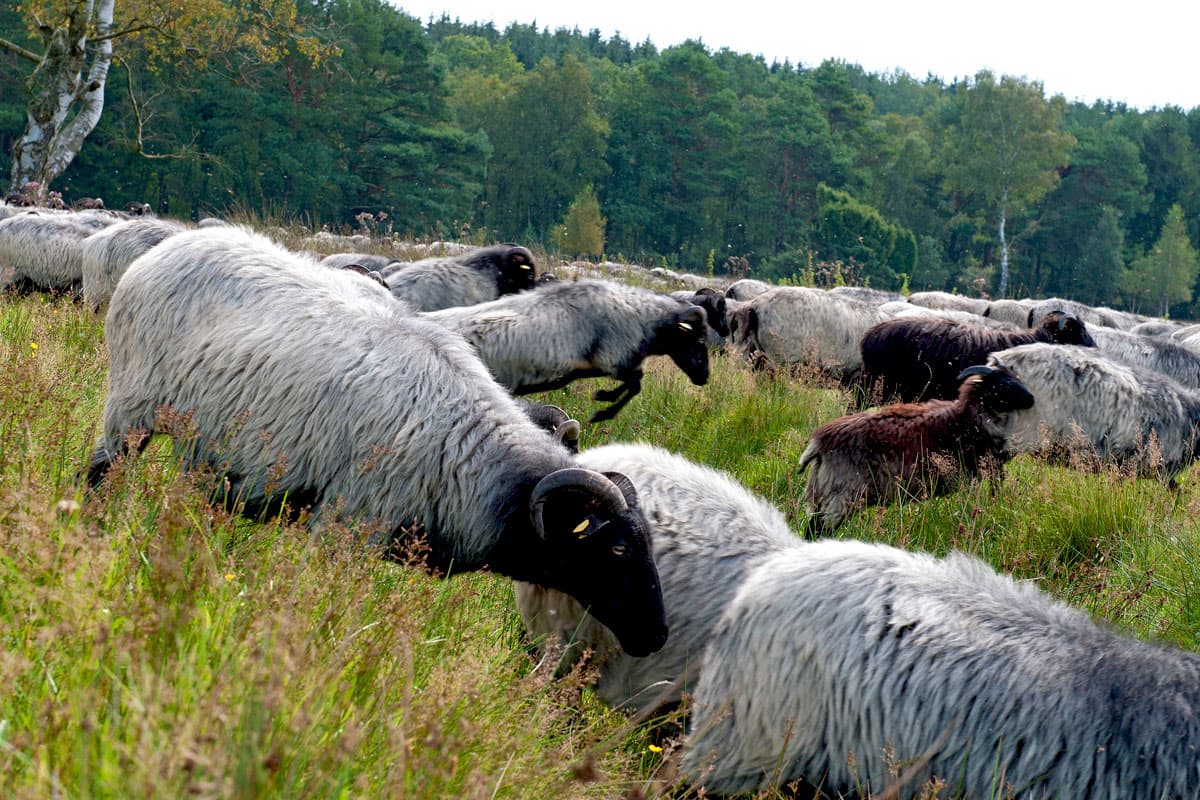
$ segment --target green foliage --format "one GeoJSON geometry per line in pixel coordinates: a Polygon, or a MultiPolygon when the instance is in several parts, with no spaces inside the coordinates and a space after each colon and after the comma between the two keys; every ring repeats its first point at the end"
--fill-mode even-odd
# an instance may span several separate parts
{"type": "Polygon", "coordinates": [[[561,251],[577,255],[598,257],[604,253],[605,231],[606,220],[601,214],[600,204],[593,187],[589,184],[572,202],[561,225],[554,229],[554,243],[561,251]]]}
{"type": "Polygon", "coordinates": [[[826,258],[853,261],[864,265],[861,274],[862,279],[881,289],[898,289],[902,281],[901,274],[912,274],[917,266],[918,256],[916,239],[913,233],[884,219],[877,210],[857,200],[847,192],[822,184],[818,184],[819,220],[814,232],[814,240],[821,255],[826,258]]]}
{"type": "Polygon", "coordinates": [[[1134,309],[1140,307],[1151,313],[1166,316],[1173,304],[1191,302],[1193,288],[1200,273],[1200,256],[1189,240],[1181,206],[1175,204],[1169,210],[1160,235],[1153,248],[1143,256],[1135,260],[1125,277],[1124,288],[1133,301],[1134,309]]]}

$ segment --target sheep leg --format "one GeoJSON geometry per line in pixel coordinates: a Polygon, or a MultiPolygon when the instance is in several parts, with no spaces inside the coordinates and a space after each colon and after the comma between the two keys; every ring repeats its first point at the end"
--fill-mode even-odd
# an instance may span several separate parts
{"type": "Polygon", "coordinates": [[[640,371],[626,379],[614,389],[608,390],[598,390],[593,396],[595,400],[603,402],[612,401],[610,405],[596,412],[589,418],[589,422],[594,423],[608,420],[614,418],[627,403],[641,391],[641,373],[640,371]]]}
{"type": "Polygon", "coordinates": [[[129,453],[131,439],[133,452],[136,455],[141,453],[149,443],[149,435],[126,436],[115,440],[115,444],[111,444],[103,438],[99,441],[89,461],[86,479],[88,489],[95,489],[105,477],[111,467],[115,462],[129,453]]]}

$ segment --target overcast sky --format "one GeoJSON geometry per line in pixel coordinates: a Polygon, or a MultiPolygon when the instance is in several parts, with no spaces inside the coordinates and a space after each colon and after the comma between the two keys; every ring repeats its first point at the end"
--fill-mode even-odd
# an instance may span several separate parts
{"type": "Polygon", "coordinates": [[[597,27],[606,38],[617,32],[635,44],[649,38],[660,50],[690,38],[702,40],[707,47],[762,55],[767,60],[815,66],[828,57],[859,64],[870,72],[881,73],[901,69],[920,79],[931,73],[946,82],[985,69],[1042,82],[1047,94],[1062,94],[1071,100],[1113,99],[1141,109],[1173,105],[1188,109],[1200,106],[1199,3],[1153,0],[1117,3],[1101,0],[1088,4],[1050,0],[1013,0],[985,3],[956,0],[849,0],[825,0],[821,3],[754,0],[690,3],[684,12],[677,3],[624,0],[606,0],[582,5],[546,0],[511,0],[503,4],[478,0],[392,0],[397,6],[423,22],[444,12],[465,22],[491,20],[501,30],[510,22],[537,23],[539,27],[578,27],[583,33],[597,27]]]}

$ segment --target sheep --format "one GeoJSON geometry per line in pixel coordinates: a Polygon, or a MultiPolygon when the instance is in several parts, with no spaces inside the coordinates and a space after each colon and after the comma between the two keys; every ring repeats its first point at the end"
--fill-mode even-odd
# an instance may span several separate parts
{"type": "Polygon", "coordinates": [[[31,212],[0,220],[0,266],[9,266],[13,271],[8,285],[20,292],[45,290],[76,292],[82,283],[82,242],[97,230],[80,220],[78,214],[62,214],[48,215],[37,212],[31,212]]]}
{"type": "Polygon", "coordinates": [[[405,262],[387,256],[362,253],[343,252],[330,255],[320,260],[322,266],[332,268],[340,268],[354,264],[361,265],[369,271],[377,271],[381,274],[394,265],[405,265],[405,262]]]}
{"type": "Polygon", "coordinates": [[[1017,300],[1001,299],[990,302],[981,313],[985,317],[1011,323],[1024,328],[1030,326],[1029,313],[1035,302],[1029,299],[1017,300]]]}
{"type": "Polygon", "coordinates": [[[537,276],[534,258],[528,249],[512,244],[504,244],[474,250],[455,257],[432,258],[410,263],[394,262],[381,271],[393,296],[405,302],[416,311],[431,311],[486,302],[505,295],[526,290],[533,286],[537,276]]]}
{"type": "Polygon", "coordinates": [[[872,393],[877,387],[884,397],[912,401],[936,398],[949,399],[957,395],[960,382],[958,375],[966,367],[984,363],[991,352],[1037,341],[1091,346],[1095,343],[1083,322],[1061,312],[1053,312],[1041,321],[1036,329],[1018,331],[1004,330],[952,320],[917,318],[898,318],[881,323],[866,331],[861,340],[862,381],[872,393]]]}
{"type": "Polygon", "coordinates": [[[1142,336],[1132,332],[1108,327],[1089,328],[1099,350],[1107,356],[1123,362],[1156,370],[1187,387],[1200,389],[1200,353],[1185,345],[1165,337],[1142,336]]]}
{"type": "Polygon", "coordinates": [[[720,619],[705,651],[680,764],[682,774],[711,793],[732,794],[782,786],[803,778],[830,796],[879,796],[891,784],[906,783],[905,797],[934,777],[944,781],[945,796],[972,798],[1197,798],[1200,794],[1200,655],[1125,637],[1025,582],[1019,582],[966,554],[954,552],[943,558],[873,543],[827,540],[774,552],[751,569],[720,619]]]}
{"type": "Polygon", "coordinates": [[[136,258],[168,237],[185,230],[185,226],[180,223],[149,217],[142,217],[116,223],[92,234],[84,240],[81,249],[82,296],[93,312],[97,312],[108,299],[124,271],[136,258]]]}
{"type": "Polygon", "coordinates": [[[695,305],[643,289],[605,281],[557,282],[487,303],[426,313],[420,316],[461,334],[475,349],[500,384],[518,395],[558,388],[580,378],[610,376],[621,382],[615,389],[597,391],[594,398],[611,404],[592,415],[591,422],[612,419],[641,390],[642,361],[650,355],[668,355],[696,386],[707,383],[709,366],[704,311],[695,305]]]}
{"type": "Polygon", "coordinates": [[[443,573],[482,569],[552,587],[576,598],[615,633],[624,649],[643,656],[660,648],[667,637],[661,595],[644,518],[627,478],[577,468],[564,448],[530,419],[492,378],[465,340],[431,322],[415,317],[378,285],[342,270],[325,269],[253,232],[232,227],[189,231],[169,238],[133,263],[113,293],[105,325],[111,363],[102,434],[88,467],[87,484],[95,488],[131,443],[143,448],[148,438],[134,432],[171,432],[173,418],[186,465],[211,466],[224,476],[225,496],[242,500],[246,513],[261,513],[282,500],[311,505],[310,523],[316,530],[338,519],[358,524],[366,541],[396,555],[425,537],[425,566],[443,573]]]}
{"type": "Polygon", "coordinates": [[[898,292],[895,292],[856,286],[839,286],[830,289],[829,294],[863,302],[876,306],[880,306],[887,302],[905,301],[904,296],[898,292]]]}
{"type": "Polygon", "coordinates": [[[892,318],[911,317],[921,317],[953,320],[974,325],[1013,331],[1018,331],[1022,329],[1011,323],[991,319],[972,312],[958,310],[946,308],[938,309],[926,306],[916,305],[903,301],[893,301],[879,306],[880,311],[892,318]]]}
{"type": "Polygon", "coordinates": [[[516,398],[517,405],[535,425],[547,432],[570,453],[579,454],[579,440],[581,429],[579,422],[571,417],[559,406],[536,403],[522,398],[516,398]]]}
{"type": "Polygon", "coordinates": [[[1160,319],[1153,319],[1139,324],[1130,329],[1130,332],[1144,336],[1155,336],[1168,337],[1185,326],[1186,323],[1182,323],[1177,321],[1160,319]]]}
{"type": "Polygon", "coordinates": [[[682,290],[669,293],[671,297],[700,307],[705,311],[706,321],[708,329],[708,342],[710,347],[718,347],[723,345],[729,334],[727,311],[729,302],[723,294],[709,287],[705,287],[695,291],[682,290]]]}
{"type": "Polygon", "coordinates": [[[813,366],[846,384],[852,384],[863,365],[858,343],[869,328],[887,318],[876,306],[831,295],[821,290],[798,287],[780,287],[756,296],[730,318],[731,340],[753,359],[763,356],[777,364],[800,364],[813,366]]]}
{"type": "Polygon", "coordinates": [[[1129,313],[1101,307],[1097,308],[1075,301],[1058,298],[1049,298],[1032,304],[1028,312],[1026,326],[1031,328],[1035,321],[1054,311],[1062,311],[1078,318],[1090,326],[1101,326],[1124,330],[1128,330],[1146,319],[1129,313]]]}
{"type": "Polygon", "coordinates": [[[1172,487],[1176,475],[1195,459],[1200,443],[1200,391],[1188,389],[1160,372],[1117,361],[1092,348],[1032,344],[993,353],[987,363],[1010,370],[1037,399],[1033,408],[1008,415],[1004,433],[1012,453],[1033,452],[1058,460],[1086,449],[1146,477],[1155,477],[1172,487]]]}
{"type": "Polygon", "coordinates": [[[734,282],[726,288],[725,295],[727,299],[745,302],[776,287],[777,286],[758,280],[745,278],[734,282]]]}
{"type": "Polygon", "coordinates": [[[721,472],[648,444],[621,443],[586,450],[576,459],[579,465],[601,472],[616,471],[626,475],[635,488],[647,520],[667,608],[667,623],[671,633],[664,648],[649,657],[635,658],[622,651],[610,631],[586,614],[580,604],[557,590],[516,582],[517,607],[532,638],[549,651],[564,647],[558,670],[565,671],[589,648],[598,667],[596,690],[599,698],[610,706],[633,710],[678,701],[698,674],[700,657],[714,627],[748,569],[773,551],[802,544],[778,509],[721,472]]]}
{"type": "Polygon", "coordinates": [[[978,298],[972,298],[941,291],[914,292],[907,298],[910,304],[937,310],[953,310],[982,315],[988,306],[988,301],[978,298]]]}
{"type": "Polygon", "coordinates": [[[1001,429],[1007,413],[1032,407],[1035,398],[1010,371],[1002,368],[974,366],[959,374],[961,385],[956,400],[933,400],[919,404],[899,404],[845,416],[819,426],[813,433],[798,465],[801,473],[812,463],[813,468],[806,485],[807,533],[836,529],[851,511],[862,506],[892,503],[903,497],[924,497],[948,493],[965,479],[974,479],[984,471],[997,475],[1008,458],[1001,429]]]}

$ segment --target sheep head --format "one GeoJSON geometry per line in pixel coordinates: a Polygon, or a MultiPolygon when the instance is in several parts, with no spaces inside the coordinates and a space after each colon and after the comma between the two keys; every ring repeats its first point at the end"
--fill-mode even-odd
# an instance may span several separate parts
{"type": "Polygon", "coordinates": [[[958,376],[960,383],[960,397],[965,394],[969,403],[976,404],[992,414],[1002,414],[1007,412],[1031,408],[1035,402],[1034,396],[1008,368],[980,365],[970,367],[962,371],[958,376]]]}
{"type": "Polygon", "coordinates": [[[665,611],[646,521],[637,506],[637,495],[627,477],[618,473],[602,473],[571,466],[548,474],[535,486],[530,499],[531,523],[547,548],[549,559],[548,570],[539,582],[573,596],[598,621],[612,631],[626,652],[638,658],[660,650],[667,638],[665,611]]]}
{"type": "Polygon", "coordinates": [[[681,307],[679,311],[669,316],[658,329],[648,351],[652,355],[668,355],[696,386],[707,384],[709,373],[709,360],[705,311],[698,306],[688,304],[681,307]]]}

